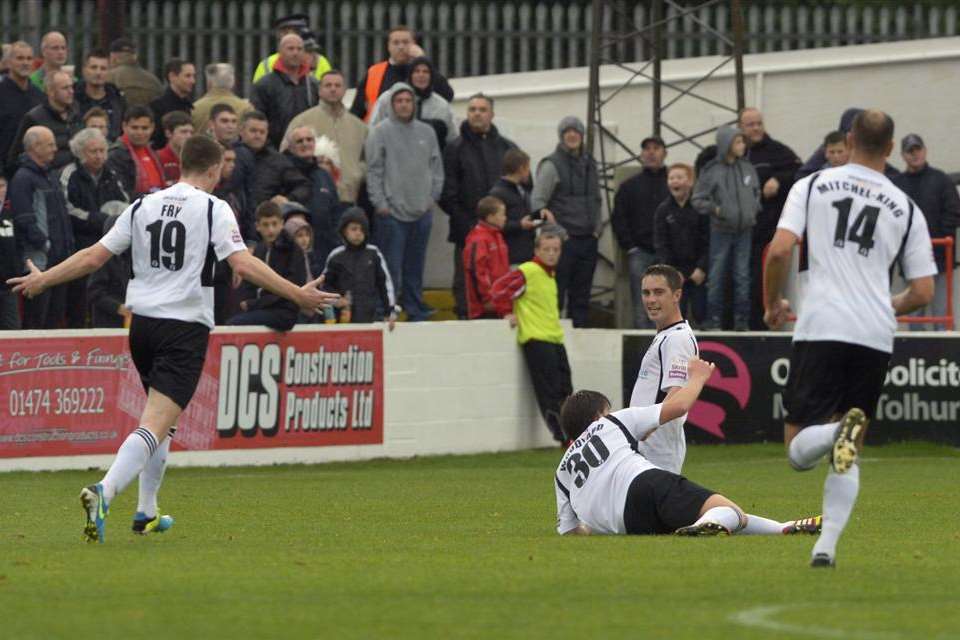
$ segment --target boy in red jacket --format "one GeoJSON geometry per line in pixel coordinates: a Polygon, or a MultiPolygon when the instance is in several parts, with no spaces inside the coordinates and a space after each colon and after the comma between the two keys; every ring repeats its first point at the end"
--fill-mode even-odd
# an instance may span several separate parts
{"type": "Polygon", "coordinates": [[[509,271],[509,259],[508,250],[502,231],[507,219],[505,204],[498,197],[486,196],[479,201],[477,207],[478,224],[471,230],[466,239],[463,256],[469,319],[504,317],[512,312],[512,303],[502,301],[494,302],[491,293],[493,283],[509,271]]]}

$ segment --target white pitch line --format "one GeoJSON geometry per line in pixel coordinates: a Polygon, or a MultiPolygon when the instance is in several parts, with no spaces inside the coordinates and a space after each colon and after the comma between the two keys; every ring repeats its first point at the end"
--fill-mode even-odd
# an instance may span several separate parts
{"type": "Polygon", "coordinates": [[[762,606],[744,610],[730,615],[729,620],[742,626],[821,639],[856,640],[900,640],[904,637],[898,633],[882,632],[872,632],[857,630],[843,630],[826,627],[786,623],[771,619],[775,615],[790,609],[821,606],[813,604],[762,606]]]}

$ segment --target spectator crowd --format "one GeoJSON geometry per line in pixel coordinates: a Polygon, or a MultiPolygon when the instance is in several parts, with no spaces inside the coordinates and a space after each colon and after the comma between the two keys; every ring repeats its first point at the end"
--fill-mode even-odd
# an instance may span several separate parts
{"type": "MultiPolygon", "coordinates": [[[[298,285],[324,273],[325,287],[342,294],[340,307],[324,315],[308,316],[267,292],[239,285],[226,264],[218,265],[213,283],[218,324],[257,324],[284,331],[298,323],[395,321],[402,311],[410,322],[428,319],[434,312],[422,296],[428,241],[435,213],[449,216],[449,242],[454,246],[454,308],[459,318],[512,318],[518,304],[528,319],[536,301],[555,299],[577,327],[587,326],[601,223],[601,184],[597,164],[585,149],[585,124],[572,115],[558,122],[556,149],[532,168],[530,157],[496,128],[494,99],[481,93],[469,97],[465,119],[459,123],[452,110],[453,88],[407,26],[397,25],[386,34],[388,58],[371,66],[359,80],[351,106],[343,103],[349,80],[321,52],[304,14],[276,20],[276,51],[257,62],[249,97],[235,94],[236,69],[226,60],[199,68],[179,56],[165,62],[161,79],[139,64],[136,44],[125,37],[83,54],[78,74],[68,65],[70,42],[57,30],[44,34],[38,52],[24,40],[4,45],[0,84],[0,231],[2,280],[23,273],[27,259],[44,270],[97,241],[129,204],[180,179],[180,150],[190,135],[209,135],[224,148],[224,172],[214,194],[230,203],[248,249],[298,285]],[[204,74],[206,93],[194,98],[199,73],[204,74]],[[543,271],[557,289],[541,289],[543,271]]],[[[703,328],[762,329],[762,255],[793,181],[814,171],[847,162],[846,134],[858,110],[850,109],[806,163],[765,131],[762,113],[749,107],[741,112],[736,127],[723,127],[693,165],[667,163],[668,147],[657,135],[642,140],[641,170],[618,186],[611,218],[616,239],[628,257],[635,327],[651,327],[642,303],[639,275],[653,263],[671,264],[683,273],[686,316],[703,328]]],[[[21,302],[4,287],[0,292],[0,329],[123,327],[132,313],[124,304],[130,256],[117,256],[103,271],[21,302]]],[[[902,138],[903,174],[888,166],[888,176],[920,205],[934,237],[953,236],[960,217],[960,197],[947,176],[927,163],[924,140],[914,133],[902,138]]],[[[531,361],[563,360],[554,326],[532,328],[521,317],[520,335],[534,336],[526,354],[531,361]]],[[[944,315],[947,291],[941,273],[931,314],[944,315]]],[[[553,401],[541,405],[545,415],[555,409],[553,401]]]]}

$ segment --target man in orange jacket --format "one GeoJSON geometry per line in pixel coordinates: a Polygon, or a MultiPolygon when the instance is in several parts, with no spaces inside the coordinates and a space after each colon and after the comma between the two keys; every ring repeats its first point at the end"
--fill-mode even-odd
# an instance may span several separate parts
{"type": "Polygon", "coordinates": [[[508,249],[502,231],[506,221],[506,206],[498,197],[486,196],[479,201],[477,207],[478,223],[467,236],[463,256],[466,285],[466,293],[469,319],[507,317],[512,311],[512,302],[508,299],[493,300],[492,293],[493,283],[509,271],[509,258],[508,249]]]}

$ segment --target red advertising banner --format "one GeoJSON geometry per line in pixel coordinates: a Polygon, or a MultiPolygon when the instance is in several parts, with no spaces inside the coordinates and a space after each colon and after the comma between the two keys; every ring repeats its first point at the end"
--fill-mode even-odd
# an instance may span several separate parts
{"type": "MultiPolygon", "coordinates": [[[[379,330],[321,331],[285,333],[212,333],[204,369],[192,401],[179,420],[173,450],[194,450],[375,444],[383,442],[383,337],[379,330]]],[[[123,335],[70,337],[61,336],[32,338],[12,337],[0,339],[0,458],[114,453],[128,433],[135,428],[146,398],[123,335]]]]}

